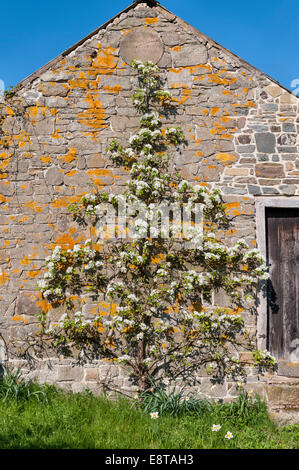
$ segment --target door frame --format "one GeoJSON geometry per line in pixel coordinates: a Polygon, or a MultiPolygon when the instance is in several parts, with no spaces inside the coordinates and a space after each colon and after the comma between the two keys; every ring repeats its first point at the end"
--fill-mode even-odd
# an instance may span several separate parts
{"type": "MultiPolygon", "coordinates": [[[[266,208],[287,208],[285,209],[299,208],[299,197],[294,196],[292,197],[261,197],[256,200],[256,225],[257,247],[266,260],[267,247],[266,230],[266,208]]],[[[267,299],[261,289],[258,294],[257,317],[257,348],[261,350],[266,350],[267,344],[267,299]]]]}

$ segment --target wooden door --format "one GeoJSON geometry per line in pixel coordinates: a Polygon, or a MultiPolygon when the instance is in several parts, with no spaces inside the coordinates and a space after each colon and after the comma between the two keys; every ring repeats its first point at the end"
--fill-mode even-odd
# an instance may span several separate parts
{"type": "Polygon", "coordinates": [[[271,208],[266,208],[267,254],[268,262],[270,265],[270,279],[268,283],[268,288],[267,349],[278,359],[283,359],[291,361],[299,361],[299,209],[271,208]]]}

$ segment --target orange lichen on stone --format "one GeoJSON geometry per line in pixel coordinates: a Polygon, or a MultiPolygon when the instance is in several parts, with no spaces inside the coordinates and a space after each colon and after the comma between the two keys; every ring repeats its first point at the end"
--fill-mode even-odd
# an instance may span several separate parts
{"type": "Polygon", "coordinates": [[[81,197],[85,194],[88,194],[85,192],[80,195],[71,196],[63,198],[58,198],[55,200],[51,202],[51,206],[55,208],[59,208],[68,207],[68,205],[75,203],[80,201],[81,197]]]}
{"type": "Polygon", "coordinates": [[[11,276],[7,273],[3,271],[2,271],[0,275],[0,286],[2,286],[8,282],[10,277],[11,276]]]}
{"type": "Polygon", "coordinates": [[[25,114],[25,116],[29,118],[33,118],[33,120],[38,117],[41,112],[41,115],[45,117],[47,112],[47,110],[48,108],[44,106],[39,106],[35,105],[37,106],[32,106],[28,108],[25,114]]]}
{"type": "Polygon", "coordinates": [[[182,95],[180,101],[178,103],[179,105],[185,103],[189,98],[190,100],[191,94],[191,89],[187,88],[183,88],[182,91],[182,95]]]}
{"type": "Polygon", "coordinates": [[[108,75],[113,73],[117,65],[117,61],[116,63],[117,58],[114,54],[116,51],[116,49],[112,47],[108,47],[104,50],[102,50],[100,44],[98,47],[98,51],[97,56],[94,60],[92,65],[94,69],[98,69],[98,72],[108,75]]]}
{"type": "Polygon", "coordinates": [[[9,175],[6,173],[4,173],[4,171],[9,164],[10,164],[12,156],[12,154],[5,153],[1,153],[0,156],[0,179],[3,179],[7,177],[9,175]]]}
{"type": "Polygon", "coordinates": [[[51,136],[51,138],[55,139],[59,139],[63,137],[60,135],[60,130],[58,127],[57,129],[51,136]]]}
{"type": "Polygon", "coordinates": [[[71,235],[67,234],[63,234],[63,235],[57,238],[54,243],[53,248],[58,245],[60,246],[64,249],[73,249],[74,245],[78,244],[82,241],[83,237],[83,235],[79,236],[78,239],[74,239],[71,235]]]}
{"type": "Polygon", "coordinates": [[[50,156],[46,156],[44,157],[40,157],[40,160],[44,163],[50,163],[51,161],[51,160],[50,156]]]}
{"type": "Polygon", "coordinates": [[[26,254],[25,257],[21,260],[20,261],[20,265],[21,263],[24,267],[25,266],[31,263],[32,261],[26,254]]]}
{"type": "Polygon", "coordinates": [[[151,257],[151,262],[154,264],[158,264],[165,259],[164,255],[162,254],[160,254],[155,257],[151,257]]]}
{"type": "Polygon", "coordinates": [[[28,201],[30,202],[24,203],[24,206],[31,208],[33,210],[38,213],[42,212],[42,207],[38,205],[37,204],[37,203],[33,201],[28,201]]]}
{"type": "Polygon", "coordinates": [[[64,157],[65,162],[69,163],[77,159],[77,150],[75,148],[71,147],[69,150],[69,151],[64,157]]]}
{"type": "Polygon", "coordinates": [[[216,155],[216,159],[223,163],[228,164],[236,161],[236,155],[231,154],[227,153],[220,153],[216,155]]]}
{"type": "Polygon", "coordinates": [[[225,204],[226,209],[228,210],[237,209],[235,208],[240,207],[240,203],[238,202],[229,202],[225,204]]]}
{"type": "Polygon", "coordinates": [[[14,139],[12,140],[17,142],[19,148],[23,148],[27,144],[32,143],[29,133],[28,133],[23,130],[22,130],[20,134],[11,136],[14,139]]]}
{"type": "Polygon", "coordinates": [[[27,318],[23,315],[15,315],[17,316],[13,316],[12,319],[14,321],[21,321],[26,324],[28,323],[28,322],[27,318]]]}
{"type": "Polygon", "coordinates": [[[159,18],[155,17],[153,18],[144,18],[145,23],[148,25],[154,24],[158,22],[159,20],[159,18]]]}
{"type": "Polygon", "coordinates": [[[38,276],[40,274],[40,270],[34,270],[32,271],[28,271],[28,273],[27,273],[30,278],[34,278],[38,276]]]}
{"type": "Polygon", "coordinates": [[[78,170],[73,170],[69,171],[67,174],[66,172],[66,176],[72,176],[76,174],[77,172],[78,174],[78,170]]]}
{"type": "Polygon", "coordinates": [[[38,292],[37,294],[37,298],[41,300],[35,300],[36,305],[41,308],[44,313],[48,313],[52,308],[52,306],[48,301],[43,299],[42,296],[41,292],[38,292]]]}
{"type": "Polygon", "coordinates": [[[107,86],[104,87],[104,91],[106,92],[113,93],[119,93],[122,89],[123,88],[119,85],[115,85],[114,87],[111,87],[107,85],[107,86]]]}
{"type": "Polygon", "coordinates": [[[211,114],[214,115],[215,115],[219,112],[220,108],[219,107],[215,107],[211,109],[211,114]]]}
{"type": "Polygon", "coordinates": [[[51,202],[51,206],[55,207],[56,208],[66,207],[70,204],[64,199],[59,198],[51,202]]]}
{"type": "Polygon", "coordinates": [[[80,123],[86,126],[90,127],[94,129],[99,129],[106,128],[110,125],[105,122],[106,117],[107,117],[101,101],[98,99],[98,94],[88,93],[84,101],[89,104],[90,108],[82,112],[77,115],[79,124],[80,123]]]}
{"type": "Polygon", "coordinates": [[[87,89],[89,86],[89,80],[85,78],[85,75],[84,77],[76,78],[68,81],[69,84],[71,89],[80,88],[87,89]]]}
{"type": "Polygon", "coordinates": [[[2,204],[9,201],[9,198],[5,197],[4,196],[0,194],[0,204],[2,204]]]}
{"type": "Polygon", "coordinates": [[[19,223],[27,222],[29,219],[30,218],[26,215],[23,216],[19,219],[16,221],[19,223]]]}

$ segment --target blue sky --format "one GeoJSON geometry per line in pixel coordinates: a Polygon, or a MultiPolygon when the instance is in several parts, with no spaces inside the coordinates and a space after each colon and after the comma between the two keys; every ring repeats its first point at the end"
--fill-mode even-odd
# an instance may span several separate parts
{"type": "MultiPolygon", "coordinates": [[[[292,91],[291,82],[299,78],[299,37],[298,32],[299,0],[251,0],[246,2],[238,0],[215,0],[211,1],[199,0],[160,0],[162,5],[216,41],[273,78],[292,91]]],[[[4,81],[6,87],[13,86],[120,12],[130,4],[132,0],[97,1],[61,0],[52,0],[48,2],[15,0],[13,4],[2,1],[1,10],[0,47],[0,82],[4,81]]]]}

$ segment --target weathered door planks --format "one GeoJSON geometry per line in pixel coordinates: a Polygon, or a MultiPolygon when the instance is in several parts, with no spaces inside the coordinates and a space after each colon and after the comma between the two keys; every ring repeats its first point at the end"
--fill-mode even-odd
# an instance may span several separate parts
{"type": "Polygon", "coordinates": [[[270,267],[270,279],[268,285],[268,347],[272,354],[278,359],[283,359],[293,361],[299,361],[299,243],[299,209],[271,208],[266,208],[266,215],[267,245],[267,256],[270,267]]]}

